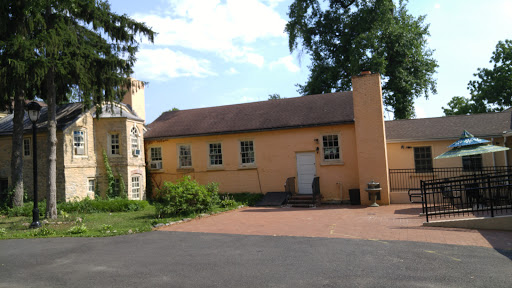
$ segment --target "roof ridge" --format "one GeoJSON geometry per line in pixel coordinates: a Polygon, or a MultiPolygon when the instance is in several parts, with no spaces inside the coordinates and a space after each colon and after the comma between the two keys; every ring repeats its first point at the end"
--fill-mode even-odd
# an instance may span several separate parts
{"type": "Polygon", "coordinates": [[[495,114],[506,113],[511,113],[512,111],[509,111],[505,110],[503,111],[495,112],[477,113],[473,114],[455,115],[450,115],[431,117],[420,118],[406,119],[401,119],[385,120],[385,122],[392,122],[397,121],[395,122],[402,121],[423,120],[431,119],[448,118],[461,117],[459,118],[465,117],[469,117],[478,116],[495,114]]]}

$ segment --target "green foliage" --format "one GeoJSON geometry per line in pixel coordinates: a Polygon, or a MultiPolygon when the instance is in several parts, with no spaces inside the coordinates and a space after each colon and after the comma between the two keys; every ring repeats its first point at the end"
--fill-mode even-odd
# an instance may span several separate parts
{"type": "Polygon", "coordinates": [[[87,232],[88,231],[86,226],[83,223],[81,224],[76,223],[78,224],[72,227],[68,230],[68,233],[73,234],[82,234],[87,232]]]}
{"type": "MultiPolygon", "coordinates": [[[[103,200],[94,200],[87,198],[80,201],[74,201],[58,203],[57,208],[61,213],[62,217],[66,218],[67,213],[90,213],[113,212],[124,212],[139,211],[145,209],[149,204],[147,201],[131,200],[119,198],[103,200]]],[[[28,202],[23,205],[24,206],[9,208],[6,214],[10,217],[24,216],[28,217],[32,216],[33,202],[28,202]]],[[[46,201],[44,200],[38,203],[39,212],[41,216],[45,214],[46,208],[46,201]]]]}
{"type": "Polygon", "coordinates": [[[254,206],[256,202],[260,201],[263,198],[264,194],[260,193],[236,193],[232,194],[220,194],[221,199],[224,197],[228,197],[232,199],[238,203],[238,205],[254,206]]]}
{"type": "Polygon", "coordinates": [[[156,191],[157,193],[154,205],[155,205],[156,213],[159,218],[206,212],[219,202],[218,189],[218,185],[215,183],[211,183],[205,186],[199,184],[189,176],[185,176],[178,183],[164,182],[163,188],[156,191]]]}
{"type": "Polygon", "coordinates": [[[113,226],[109,224],[103,224],[101,227],[100,231],[104,232],[102,233],[106,233],[112,231],[113,231],[113,226]]]}
{"type": "Polygon", "coordinates": [[[113,198],[118,196],[120,195],[115,195],[115,178],[112,171],[108,158],[106,151],[103,148],[102,154],[103,152],[103,158],[106,172],[107,180],[107,189],[106,194],[107,198],[113,198]]]}
{"type": "Polygon", "coordinates": [[[445,115],[460,115],[502,111],[507,108],[512,106],[512,40],[507,40],[503,41],[499,41],[489,63],[494,63],[492,69],[486,68],[478,68],[478,72],[473,75],[479,79],[468,82],[468,88],[472,98],[468,99],[457,96],[453,98],[448,104],[449,108],[443,108],[445,115]]]}
{"type": "Polygon", "coordinates": [[[363,71],[379,72],[383,78],[383,101],[387,109],[393,111],[396,120],[414,117],[414,99],[423,96],[428,97],[429,93],[436,93],[436,83],[433,75],[438,65],[432,57],[433,52],[427,47],[428,25],[424,24],[425,15],[416,18],[409,14],[406,8],[406,1],[400,1],[397,6],[390,0],[358,0],[348,1],[330,0],[328,5],[322,5],[319,0],[296,0],[290,5],[288,15],[290,19],[285,29],[289,36],[289,48],[291,52],[298,50],[309,54],[312,61],[309,78],[305,85],[298,85],[300,94],[304,95],[326,93],[351,89],[351,77],[363,71]]]}
{"type": "Polygon", "coordinates": [[[127,194],[126,192],[124,179],[122,175],[120,173],[119,176],[119,197],[123,199],[127,199],[127,194]]]}
{"type": "Polygon", "coordinates": [[[268,100],[273,100],[282,99],[284,98],[281,98],[280,94],[274,93],[276,94],[269,94],[268,100]]]}
{"type": "Polygon", "coordinates": [[[34,229],[33,236],[38,237],[52,236],[56,234],[56,231],[53,229],[47,227],[47,226],[43,226],[39,228],[35,230],[34,229]]]}
{"type": "Polygon", "coordinates": [[[8,231],[4,228],[0,228],[0,235],[5,235],[7,232],[8,231]]]}

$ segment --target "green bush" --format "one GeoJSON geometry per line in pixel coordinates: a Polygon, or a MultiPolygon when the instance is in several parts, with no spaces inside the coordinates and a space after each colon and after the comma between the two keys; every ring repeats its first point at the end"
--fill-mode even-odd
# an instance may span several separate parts
{"type": "MultiPolygon", "coordinates": [[[[8,217],[15,217],[22,216],[31,217],[32,215],[33,206],[33,202],[25,202],[23,206],[16,207],[10,208],[7,209],[7,213],[8,217]]],[[[41,216],[45,215],[46,207],[46,200],[45,200],[38,202],[39,215],[41,216]]]]}
{"type": "Polygon", "coordinates": [[[80,201],[64,202],[58,204],[58,209],[65,212],[70,213],[76,212],[79,213],[90,213],[113,212],[124,212],[139,211],[145,209],[149,205],[147,201],[131,200],[126,199],[118,198],[103,200],[93,200],[86,198],[80,201]]]}
{"type": "Polygon", "coordinates": [[[71,227],[68,231],[68,233],[73,234],[79,234],[86,233],[87,231],[87,226],[86,228],[85,224],[78,224],[75,226],[71,227]]]}
{"type": "Polygon", "coordinates": [[[221,197],[229,197],[240,204],[240,205],[253,206],[254,206],[256,202],[260,201],[263,198],[264,194],[258,193],[235,193],[233,194],[220,194],[221,197]]]}
{"type": "Polygon", "coordinates": [[[33,236],[51,236],[56,234],[56,232],[54,229],[46,227],[47,226],[42,226],[42,227],[35,230],[34,229],[33,236]]]}
{"type": "Polygon", "coordinates": [[[219,203],[220,199],[218,195],[218,184],[214,183],[211,183],[205,186],[199,184],[189,176],[185,176],[178,183],[164,182],[163,188],[156,191],[155,203],[154,203],[157,215],[160,218],[206,212],[219,203]]]}
{"type": "MultiPolygon", "coordinates": [[[[147,201],[131,200],[119,198],[104,200],[93,200],[86,198],[80,201],[75,201],[58,203],[57,210],[64,213],[90,213],[113,212],[129,212],[143,210],[150,205],[147,201]]],[[[9,208],[6,214],[10,217],[24,216],[28,217],[32,216],[33,202],[28,202],[23,205],[25,206],[9,208]]],[[[41,216],[45,215],[46,207],[46,200],[38,202],[39,212],[41,216]]]]}

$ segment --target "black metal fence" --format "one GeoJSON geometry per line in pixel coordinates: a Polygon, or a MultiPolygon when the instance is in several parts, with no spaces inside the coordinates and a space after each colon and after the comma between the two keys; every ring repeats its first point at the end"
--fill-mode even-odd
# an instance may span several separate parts
{"type": "Polygon", "coordinates": [[[422,197],[423,213],[425,214],[427,222],[431,219],[440,217],[489,216],[493,217],[497,215],[502,215],[512,213],[512,172],[504,170],[485,174],[484,173],[439,179],[428,180],[420,182],[422,197]]]}
{"type": "Polygon", "coordinates": [[[411,189],[420,190],[420,181],[424,181],[440,179],[463,176],[478,177],[476,176],[486,175],[490,173],[504,172],[508,172],[512,171],[512,166],[497,166],[495,167],[483,167],[479,169],[465,169],[462,167],[434,168],[426,170],[406,169],[389,169],[390,183],[390,188],[391,192],[406,192],[411,189]]]}

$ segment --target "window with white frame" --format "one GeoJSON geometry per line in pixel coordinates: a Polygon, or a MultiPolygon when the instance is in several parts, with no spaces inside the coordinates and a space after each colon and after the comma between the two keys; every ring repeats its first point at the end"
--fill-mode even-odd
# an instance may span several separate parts
{"type": "Polygon", "coordinates": [[[131,184],[131,199],[140,199],[141,189],[141,185],[140,176],[132,176],[131,179],[132,179],[131,184]]]}
{"type": "Polygon", "coordinates": [[[253,164],[255,163],[254,150],[254,144],[252,140],[248,140],[244,141],[240,141],[240,147],[241,163],[244,164],[253,164]]]}
{"type": "Polygon", "coordinates": [[[133,126],[130,133],[130,139],[132,155],[134,156],[138,156],[140,155],[139,136],[139,132],[136,126],[133,126]]]}
{"type": "Polygon", "coordinates": [[[110,134],[110,154],[113,155],[120,155],[120,139],[119,134],[110,134]]]}
{"type": "Polygon", "coordinates": [[[192,167],[191,148],[191,146],[189,145],[179,145],[178,149],[179,157],[179,168],[188,168],[192,167]]]}
{"type": "Polygon", "coordinates": [[[30,138],[24,138],[23,141],[23,154],[25,157],[29,157],[31,155],[30,138]]]}
{"type": "Polygon", "coordinates": [[[162,158],[161,147],[151,147],[150,150],[150,160],[151,158],[150,167],[152,169],[162,169],[162,158]]]}
{"type": "Polygon", "coordinates": [[[323,156],[323,160],[328,161],[336,161],[341,159],[340,156],[339,136],[336,134],[331,134],[329,135],[324,135],[322,136],[323,156]]]}
{"type": "Polygon", "coordinates": [[[81,130],[75,130],[77,131],[73,131],[73,143],[74,155],[85,155],[85,138],[86,136],[85,131],[81,130]]]}
{"type": "Polygon", "coordinates": [[[89,179],[88,180],[88,191],[94,193],[95,191],[95,179],[91,178],[89,179]]]}
{"type": "Polygon", "coordinates": [[[221,143],[209,143],[209,165],[212,166],[219,166],[223,165],[222,152],[222,147],[221,143]]]}

